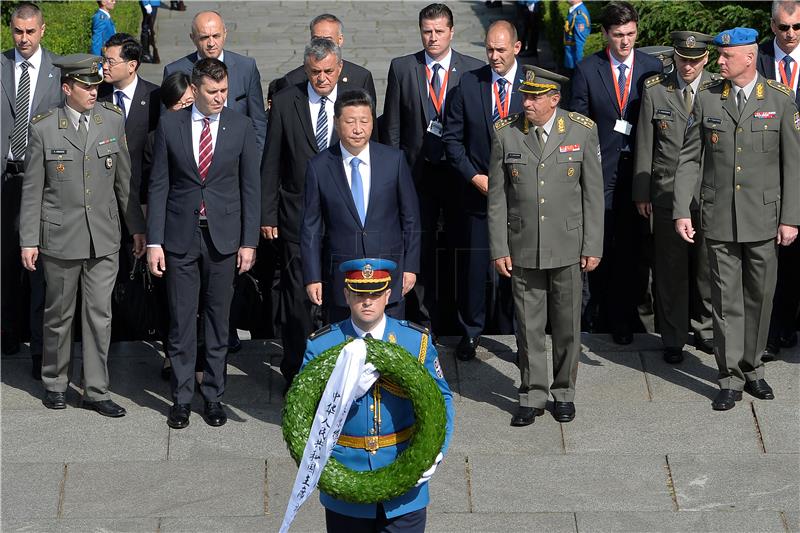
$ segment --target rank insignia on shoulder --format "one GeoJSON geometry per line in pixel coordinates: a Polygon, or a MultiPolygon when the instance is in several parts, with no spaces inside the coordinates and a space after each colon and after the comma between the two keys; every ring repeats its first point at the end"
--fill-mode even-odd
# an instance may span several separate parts
{"type": "Polygon", "coordinates": [[[309,335],[308,340],[312,340],[331,331],[333,329],[331,324],[329,324],[315,331],[309,335]]]}
{"type": "Polygon", "coordinates": [[[67,129],[68,125],[68,123],[67,119],[60,119],[59,122],[59,129],[67,129]]]}
{"type": "Polygon", "coordinates": [[[496,130],[499,130],[506,126],[515,122],[519,115],[520,114],[513,114],[515,115],[510,115],[505,118],[499,120],[495,122],[494,126],[496,130]]]}
{"type": "MultiPolygon", "coordinates": [[[[775,80],[767,80],[768,85],[773,88],[789,96],[791,95],[791,89],[785,85],[775,80]]],[[[763,85],[762,87],[762,95],[763,93],[763,85]]]]}
{"type": "Polygon", "coordinates": [[[429,334],[429,330],[423,326],[410,321],[404,321],[405,323],[408,327],[417,331],[424,334],[429,334]]]}
{"type": "Polygon", "coordinates": [[[722,83],[724,79],[720,77],[712,77],[713,78],[704,82],[700,85],[698,90],[700,91],[708,89],[712,87],[717,86],[722,83]]]}
{"type": "Polygon", "coordinates": [[[645,88],[649,88],[662,82],[667,76],[663,74],[658,74],[648,78],[645,82],[645,88]]]}
{"type": "Polygon", "coordinates": [[[571,120],[580,124],[587,128],[591,129],[594,125],[594,122],[589,118],[579,113],[575,112],[570,112],[568,115],[571,120]]]}
{"type": "Polygon", "coordinates": [[[52,110],[51,110],[44,113],[38,114],[34,116],[31,120],[31,124],[35,124],[44,118],[51,115],[52,114],[52,110]]]}
{"type": "Polygon", "coordinates": [[[102,116],[98,114],[94,114],[93,117],[95,123],[99,125],[103,123],[103,121],[102,116]]]}
{"type": "Polygon", "coordinates": [[[105,108],[113,111],[123,116],[123,112],[121,108],[120,108],[116,105],[110,102],[105,102],[105,100],[102,104],[105,108]]]}

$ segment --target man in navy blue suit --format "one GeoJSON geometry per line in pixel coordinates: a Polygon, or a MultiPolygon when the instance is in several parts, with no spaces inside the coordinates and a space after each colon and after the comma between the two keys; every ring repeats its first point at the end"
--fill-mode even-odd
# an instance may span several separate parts
{"type": "MultiPolygon", "coordinates": [[[[489,163],[494,125],[497,120],[522,111],[521,98],[518,92],[521,73],[516,57],[521,47],[514,24],[500,19],[488,27],[485,43],[488,65],[464,74],[459,85],[448,95],[449,103],[445,110],[443,141],[446,158],[458,177],[457,209],[461,214],[455,225],[459,230],[457,246],[457,298],[458,318],[462,335],[456,354],[462,361],[473,358],[487,320],[486,279],[496,280],[497,276],[490,263],[488,228],[486,214],[489,163]]],[[[509,278],[500,278],[498,294],[500,318],[498,322],[502,333],[511,333],[513,310],[509,278]]]]}
{"type": "Polygon", "coordinates": [[[344,296],[344,275],[338,268],[342,262],[363,257],[373,257],[394,261],[402,275],[394,278],[386,314],[402,320],[404,311],[403,296],[414,287],[420,263],[420,221],[417,195],[404,154],[399,150],[369,141],[373,128],[374,103],[366,91],[360,89],[340,94],[334,105],[334,122],[339,141],[310,160],[307,166],[300,245],[303,279],[309,299],[316,305],[326,304],[329,322],[341,321],[349,317],[349,308],[344,296]]]}
{"type": "Polygon", "coordinates": [[[638,15],[632,5],[626,2],[610,2],[604,9],[602,17],[602,31],[609,44],[605,49],[586,58],[577,66],[572,82],[572,97],[569,108],[593,119],[598,125],[603,170],[605,201],[604,259],[599,268],[589,275],[589,285],[591,293],[590,310],[599,308],[601,316],[606,317],[615,342],[619,344],[632,343],[632,333],[638,320],[637,305],[637,270],[639,265],[642,235],[647,232],[647,221],[639,217],[632,201],[632,179],[636,129],[644,81],[649,77],[662,71],[662,63],[657,59],[634,49],[638,25],[638,15]]]}

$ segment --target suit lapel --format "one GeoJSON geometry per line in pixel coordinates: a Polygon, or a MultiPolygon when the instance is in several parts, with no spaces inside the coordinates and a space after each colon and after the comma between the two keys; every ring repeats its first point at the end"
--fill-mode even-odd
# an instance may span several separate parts
{"type": "Polygon", "coordinates": [[[100,130],[102,127],[102,115],[97,112],[97,106],[92,111],[90,115],[88,129],[86,148],[87,152],[89,151],[90,147],[94,146],[98,140],[100,134],[100,130]],[[99,124],[97,119],[101,121],[99,124]]]}
{"type": "Polygon", "coordinates": [[[134,131],[134,126],[143,121],[149,128],[149,114],[147,106],[150,98],[150,94],[147,89],[141,78],[139,78],[137,84],[130,106],[129,114],[126,120],[126,131],[134,131]]]}
{"type": "Polygon", "coordinates": [[[734,123],[738,123],[739,119],[739,115],[736,103],[736,99],[734,91],[730,82],[726,81],[725,83],[730,89],[727,98],[724,100],[722,108],[728,113],[733,120],[734,123]]]}
{"type": "Polygon", "coordinates": [[[539,162],[542,158],[542,152],[539,146],[535,131],[535,126],[529,123],[529,129],[523,140],[524,144],[529,148],[536,157],[539,162]]]}
{"type": "Polygon", "coordinates": [[[230,52],[226,50],[225,57],[225,63],[229,73],[228,80],[229,80],[228,103],[229,108],[236,103],[236,98],[242,95],[244,91],[239,85],[240,78],[235,74],[238,70],[236,57],[230,52]]]}
{"type": "Polygon", "coordinates": [[[6,60],[3,65],[1,82],[3,91],[8,99],[12,112],[12,116],[14,116],[16,111],[15,106],[16,103],[14,70],[14,57],[13,53],[14,51],[12,48],[10,58],[8,53],[4,54],[6,60]]]}
{"type": "MultiPolygon", "coordinates": [[[[667,94],[672,104],[672,106],[681,117],[688,119],[688,114],[685,108],[683,97],[683,91],[679,87],[677,76],[677,72],[673,71],[669,76],[667,90],[667,94]]],[[[703,80],[701,78],[701,85],[703,80]]]]}
{"type": "Polygon", "coordinates": [[[206,181],[213,177],[216,169],[223,164],[222,159],[223,155],[227,153],[230,137],[227,132],[229,121],[229,114],[224,107],[220,114],[219,123],[217,131],[217,135],[212,156],[212,161],[206,179],[206,181]]]}
{"type": "Polygon", "coordinates": [[[429,122],[431,120],[428,103],[428,95],[427,91],[428,83],[426,66],[424,52],[420,52],[414,55],[417,61],[416,70],[417,86],[426,126],[429,122]]]}
{"type": "MultiPolygon", "coordinates": [[[[612,78],[612,73],[609,61],[608,61],[607,56],[601,56],[603,59],[598,67],[598,77],[605,88],[614,107],[618,113],[621,113],[614,86],[615,82],[612,78]]],[[[633,83],[631,89],[633,91],[633,83]]]]}
{"type": "Polygon", "coordinates": [[[509,107],[509,114],[521,113],[523,110],[521,102],[521,96],[518,90],[521,83],[521,76],[523,75],[522,66],[518,61],[517,66],[516,76],[512,85],[511,91],[509,95],[511,99],[509,107]]]}
{"type": "Polygon", "coordinates": [[[310,145],[317,151],[317,145],[312,124],[312,119],[310,114],[309,101],[306,89],[300,89],[299,84],[298,86],[299,91],[295,99],[295,107],[301,124],[306,134],[306,137],[310,145]]]}
{"type": "Polygon", "coordinates": [[[765,80],[762,76],[758,76],[756,84],[746,102],[740,118],[739,123],[743,123],[747,118],[752,116],[754,112],[759,109],[764,101],[763,94],[766,90],[766,84],[765,80]],[[759,86],[761,86],[762,100],[757,98],[759,86]]]}
{"type": "Polygon", "coordinates": [[[182,139],[182,143],[184,147],[185,155],[190,164],[190,166],[194,171],[194,175],[198,181],[200,181],[199,170],[193,151],[192,138],[191,110],[187,111],[182,111],[182,122],[179,129],[182,139]]]}
{"type": "Polygon", "coordinates": [[[49,85],[55,80],[56,83],[60,83],[60,79],[57,78],[53,72],[54,68],[50,55],[46,50],[42,49],[42,59],[40,63],[40,67],[37,78],[37,83],[32,104],[31,110],[35,111],[41,103],[45,95],[50,89],[49,85]]]}
{"type": "Polygon", "coordinates": [[[562,145],[562,141],[566,135],[566,127],[561,134],[558,130],[558,124],[559,120],[565,121],[565,114],[559,109],[556,110],[556,119],[554,122],[547,140],[545,144],[541,159],[544,160],[552,154],[558,146],[562,145]]]}
{"type": "MultiPolygon", "coordinates": [[[[348,184],[344,169],[342,157],[343,155],[337,142],[328,151],[328,164],[333,180],[340,192],[349,211],[358,225],[362,227],[359,216],[354,203],[351,190],[348,184]]],[[[370,192],[370,201],[372,198],[372,192],[370,192]]]]}
{"type": "Polygon", "coordinates": [[[487,128],[491,131],[493,127],[492,112],[492,71],[490,67],[486,66],[480,77],[480,91],[487,128]]]}

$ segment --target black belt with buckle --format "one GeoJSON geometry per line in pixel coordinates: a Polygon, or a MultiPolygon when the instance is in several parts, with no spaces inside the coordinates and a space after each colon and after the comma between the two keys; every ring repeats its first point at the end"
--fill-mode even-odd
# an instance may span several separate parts
{"type": "Polygon", "coordinates": [[[208,220],[206,219],[199,219],[198,222],[198,227],[205,229],[209,228],[208,224],[208,220]]]}
{"type": "Polygon", "coordinates": [[[8,174],[20,174],[24,173],[24,161],[19,161],[7,160],[5,171],[8,174]]]}

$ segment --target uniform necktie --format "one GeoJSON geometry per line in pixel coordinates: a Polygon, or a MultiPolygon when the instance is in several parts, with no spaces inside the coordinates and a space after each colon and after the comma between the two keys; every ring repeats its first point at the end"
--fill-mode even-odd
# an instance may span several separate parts
{"type": "Polygon", "coordinates": [[[27,61],[23,61],[20,66],[22,70],[17,90],[15,106],[15,118],[13,131],[11,139],[11,150],[14,160],[21,160],[26,150],[29,119],[30,76],[28,69],[31,64],[27,61]]]}
{"type": "MultiPolygon", "coordinates": [[[[792,66],[793,58],[786,54],[782,60],[787,83],[792,85],[793,81],[792,70],[792,66]]],[[[794,90],[794,87],[790,86],[790,89],[794,90]]]]}
{"type": "Polygon", "coordinates": [[[540,150],[543,151],[545,143],[544,134],[544,129],[541,127],[536,126],[535,131],[539,145],[540,150]]]}
{"type": "Polygon", "coordinates": [[[742,90],[741,88],[737,93],[737,106],[740,117],[742,115],[744,108],[746,104],[746,99],[743,88],[742,90]]]}
{"type": "MultiPolygon", "coordinates": [[[[200,137],[199,146],[198,166],[201,182],[205,181],[213,158],[212,143],[212,139],[210,129],[210,121],[208,117],[203,117],[203,126],[200,137]]],[[[205,218],[206,213],[204,200],[201,200],[200,215],[205,218]]]]}
{"type": "Polygon", "coordinates": [[[374,338],[372,334],[370,333],[366,333],[364,337],[364,338],[368,339],[372,339],[374,338]]]}
{"type": "Polygon", "coordinates": [[[362,177],[359,170],[359,166],[361,162],[356,156],[350,161],[351,169],[351,192],[362,226],[365,222],[366,214],[366,208],[364,204],[364,191],[362,177]]]}
{"type": "Polygon", "coordinates": [[[429,95],[429,99],[428,103],[430,110],[430,116],[439,117],[433,102],[433,98],[438,98],[441,90],[441,82],[439,74],[439,70],[443,68],[440,64],[434,63],[432,67],[431,92],[429,95]]]}
{"type": "MultiPolygon", "coordinates": [[[[623,63],[618,66],[619,72],[617,82],[619,93],[620,98],[624,99],[625,92],[627,79],[625,72],[628,67],[626,64],[623,63]]],[[[619,110],[623,115],[626,109],[623,108],[619,110]]],[[[626,101],[625,105],[628,103],[626,101]]]]}
{"type": "Polygon", "coordinates": [[[79,140],[81,146],[85,147],[86,145],[88,134],[88,127],[87,123],[88,117],[83,113],[79,115],[77,132],[79,140]]]}
{"type": "Polygon", "coordinates": [[[495,122],[501,118],[500,111],[501,106],[505,111],[506,95],[506,87],[507,80],[504,78],[499,78],[496,83],[497,85],[497,94],[498,98],[496,99],[494,112],[492,117],[494,122],[495,122]]]}
{"type": "Polygon", "coordinates": [[[326,102],[328,101],[327,97],[322,96],[320,100],[320,108],[317,119],[316,137],[317,147],[320,152],[324,150],[328,147],[328,142],[327,138],[328,134],[328,119],[326,109],[326,102]]]}
{"type": "Polygon", "coordinates": [[[692,111],[693,104],[692,95],[692,89],[691,85],[687,85],[684,89],[683,92],[684,106],[688,114],[692,111]]]}
{"type": "Polygon", "coordinates": [[[116,105],[122,110],[124,118],[127,118],[124,93],[120,90],[116,90],[115,93],[116,101],[116,105]]]}

